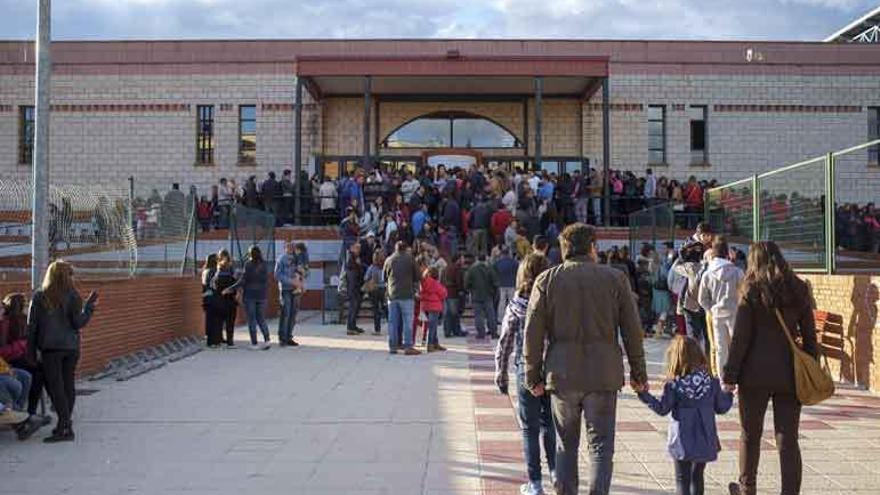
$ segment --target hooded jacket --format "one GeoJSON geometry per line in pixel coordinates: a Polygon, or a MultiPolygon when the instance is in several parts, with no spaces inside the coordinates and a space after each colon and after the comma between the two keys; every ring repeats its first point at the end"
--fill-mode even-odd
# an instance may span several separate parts
{"type": "Polygon", "coordinates": [[[528,298],[516,294],[508,303],[501,324],[501,333],[495,351],[496,375],[496,383],[507,384],[508,380],[507,372],[510,355],[514,353],[514,363],[519,383],[524,381],[524,370],[522,354],[523,350],[523,332],[528,306],[528,298]]]}
{"type": "Polygon", "coordinates": [[[699,287],[699,304],[706,311],[710,313],[714,319],[732,318],[736,313],[738,302],[738,288],[744,276],[742,270],[728,260],[721,258],[713,258],[702,275],[699,287]]]}
{"type": "Polygon", "coordinates": [[[672,458],[676,460],[699,462],[710,462],[716,460],[720,446],[714,414],[724,414],[732,407],[733,395],[721,390],[719,380],[711,377],[706,370],[698,370],[666,383],[662,396],[659,401],[648,392],[642,392],[638,394],[640,400],[647,405],[657,414],[663,416],[672,413],[668,431],[667,447],[672,458]]]}

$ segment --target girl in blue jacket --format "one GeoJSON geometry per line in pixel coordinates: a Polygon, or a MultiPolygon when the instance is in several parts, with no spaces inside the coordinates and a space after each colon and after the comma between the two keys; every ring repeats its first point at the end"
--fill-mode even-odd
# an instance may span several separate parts
{"type": "Polygon", "coordinates": [[[668,431],[668,451],[675,464],[677,491],[678,495],[702,495],[704,491],[704,472],[706,463],[716,460],[720,447],[715,420],[715,414],[724,414],[732,407],[733,395],[721,389],[720,382],[709,374],[706,356],[697,342],[689,337],[678,335],[673,340],[666,353],[667,369],[667,382],[659,401],[646,390],[639,391],[638,398],[659,415],[663,416],[672,413],[668,431]]]}

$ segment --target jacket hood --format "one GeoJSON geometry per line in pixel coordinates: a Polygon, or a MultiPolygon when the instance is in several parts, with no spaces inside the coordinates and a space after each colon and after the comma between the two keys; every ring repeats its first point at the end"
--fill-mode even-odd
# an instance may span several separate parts
{"type": "Polygon", "coordinates": [[[676,379],[673,386],[677,392],[689,399],[695,400],[699,400],[709,394],[711,390],[712,377],[704,370],[698,370],[682,377],[676,379]]]}
{"type": "Polygon", "coordinates": [[[508,306],[511,311],[516,317],[521,318],[525,318],[528,306],[528,299],[522,297],[516,294],[510,301],[508,306]]]}
{"type": "Polygon", "coordinates": [[[725,281],[734,279],[740,270],[736,265],[728,260],[721,258],[713,258],[709,263],[706,271],[709,276],[721,281],[725,281]]]}

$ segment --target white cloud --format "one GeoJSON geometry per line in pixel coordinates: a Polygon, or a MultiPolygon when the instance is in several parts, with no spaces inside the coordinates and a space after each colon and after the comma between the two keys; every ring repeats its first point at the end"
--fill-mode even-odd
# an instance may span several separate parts
{"type": "MultiPolygon", "coordinates": [[[[224,0],[61,0],[53,5],[53,35],[60,39],[207,38],[228,38],[451,37],[557,38],[702,39],[820,39],[873,7],[872,0],[648,0],[224,0]]],[[[35,2],[17,0],[0,0],[0,38],[33,38],[35,2]]]]}

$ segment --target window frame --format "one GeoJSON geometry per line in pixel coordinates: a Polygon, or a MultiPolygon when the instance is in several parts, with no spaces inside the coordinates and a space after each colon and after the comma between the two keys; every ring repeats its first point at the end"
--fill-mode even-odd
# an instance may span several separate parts
{"type": "Polygon", "coordinates": [[[690,105],[688,108],[688,116],[690,139],[690,159],[691,165],[705,165],[709,163],[709,144],[708,121],[708,105],[690,105]],[[690,114],[690,110],[702,110],[703,136],[703,149],[694,148],[694,134],[693,123],[700,120],[693,118],[690,114]],[[700,151],[702,156],[698,159],[695,159],[695,155],[700,151]]]}
{"type": "Polygon", "coordinates": [[[443,149],[499,150],[510,150],[525,149],[525,143],[513,132],[505,126],[493,119],[476,113],[457,111],[439,111],[420,115],[404,122],[387,133],[384,138],[379,141],[379,148],[386,150],[443,149]],[[390,137],[407,126],[418,121],[427,119],[442,120],[448,120],[448,134],[445,136],[449,144],[442,146],[389,146],[388,142],[390,137]],[[473,120],[489,122],[504,132],[513,139],[513,146],[506,147],[502,146],[455,146],[455,120],[473,120]]]}
{"type": "Polygon", "coordinates": [[[647,146],[648,158],[647,162],[649,166],[668,166],[667,141],[667,105],[663,104],[649,104],[647,107],[647,146]],[[660,122],[662,130],[662,148],[653,148],[651,145],[651,122],[660,122]],[[661,117],[659,120],[651,118],[651,108],[658,108],[661,112],[661,117]],[[662,161],[658,162],[651,160],[652,152],[660,152],[662,155],[662,161]]]}
{"type": "MultiPolygon", "coordinates": [[[[868,106],[867,119],[868,130],[867,135],[868,141],[872,141],[880,138],[880,106],[868,106]]],[[[880,145],[876,145],[868,148],[867,150],[868,164],[876,167],[880,167],[880,145]]]]}
{"type": "Polygon", "coordinates": [[[215,137],[215,105],[196,105],[196,123],[195,164],[198,166],[213,166],[215,163],[215,152],[216,148],[215,137]],[[204,132],[206,122],[208,125],[209,132],[204,132]],[[203,116],[204,110],[209,113],[203,116]]]}
{"type": "Polygon", "coordinates": [[[257,145],[257,106],[254,104],[244,104],[238,106],[238,149],[237,160],[239,164],[251,165],[256,163],[257,145]],[[253,157],[245,157],[243,154],[244,135],[252,135],[254,140],[253,157]],[[253,108],[253,119],[244,119],[242,113],[245,108],[253,108]],[[253,133],[245,133],[243,129],[243,124],[247,122],[253,122],[253,133]]]}
{"type": "Polygon", "coordinates": [[[24,166],[33,164],[34,153],[35,131],[35,107],[32,105],[19,105],[18,122],[18,164],[24,166]]]}

